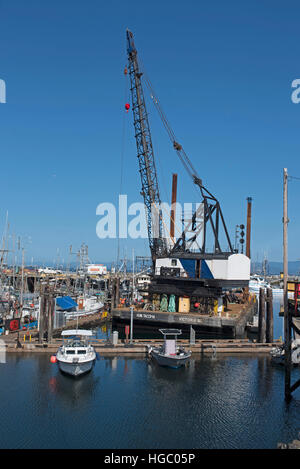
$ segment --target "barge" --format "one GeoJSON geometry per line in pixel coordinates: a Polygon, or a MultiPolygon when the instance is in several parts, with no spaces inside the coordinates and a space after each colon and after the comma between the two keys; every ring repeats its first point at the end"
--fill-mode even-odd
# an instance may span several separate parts
{"type": "MultiPolygon", "coordinates": [[[[196,333],[205,335],[218,336],[225,338],[244,338],[247,324],[257,312],[257,305],[255,298],[251,297],[251,300],[245,304],[238,304],[230,305],[229,311],[218,313],[214,315],[189,313],[169,312],[164,312],[156,310],[133,309],[133,321],[134,325],[151,326],[156,329],[164,327],[180,328],[184,332],[189,333],[191,325],[196,333]]],[[[131,318],[131,309],[124,307],[112,309],[111,314],[113,324],[113,328],[126,324],[130,324],[131,318]]]]}

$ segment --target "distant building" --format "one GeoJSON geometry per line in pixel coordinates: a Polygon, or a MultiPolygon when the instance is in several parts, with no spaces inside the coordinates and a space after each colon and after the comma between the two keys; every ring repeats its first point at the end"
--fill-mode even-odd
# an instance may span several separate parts
{"type": "Polygon", "coordinates": [[[87,267],[87,273],[90,275],[106,275],[107,273],[107,266],[106,266],[102,264],[88,264],[87,267]]]}
{"type": "Polygon", "coordinates": [[[52,269],[48,267],[44,268],[39,268],[38,271],[39,273],[48,274],[58,274],[63,273],[61,272],[63,271],[59,270],[52,269]]]}

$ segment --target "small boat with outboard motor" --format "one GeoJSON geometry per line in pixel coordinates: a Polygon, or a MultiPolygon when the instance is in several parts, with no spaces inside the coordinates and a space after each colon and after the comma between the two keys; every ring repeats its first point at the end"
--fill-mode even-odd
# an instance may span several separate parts
{"type": "Polygon", "coordinates": [[[90,339],[93,334],[90,330],[77,329],[75,330],[68,330],[62,331],[63,343],[59,348],[56,355],[51,357],[51,363],[58,363],[59,369],[63,372],[76,377],[88,372],[92,369],[96,359],[96,352],[90,342],[90,339]]]}
{"type": "MultiPolygon", "coordinates": [[[[273,347],[270,352],[271,357],[271,361],[273,364],[277,364],[284,365],[285,363],[285,349],[284,345],[273,347]]],[[[296,366],[300,365],[300,339],[296,339],[291,342],[291,364],[295,366],[296,366]]]]}
{"type": "Polygon", "coordinates": [[[163,334],[164,338],[164,344],[158,347],[148,347],[148,353],[159,365],[174,368],[178,368],[185,365],[189,361],[191,356],[191,352],[184,349],[184,348],[177,345],[177,336],[181,334],[181,330],[177,329],[160,329],[159,331],[163,334]]]}
{"type": "MultiPolygon", "coordinates": [[[[291,342],[291,364],[294,366],[300,366],[300,319],[296,318],[297,317],[292,317],[293,334],[294,336],[291,342]]],[[[271,362],[274,364],[280,364],[285,365],[285,346],[286,345],[282,344],[272,348],[270,352],[271,358],[271,362]]]]}

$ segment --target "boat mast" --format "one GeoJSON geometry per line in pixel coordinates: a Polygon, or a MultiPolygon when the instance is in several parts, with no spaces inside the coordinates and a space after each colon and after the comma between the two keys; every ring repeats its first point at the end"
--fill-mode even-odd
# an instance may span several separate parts
{"type": "Polygon", "coordinates": [[[22,318],[23,307],[23,303],[24,285],[24,248],[22,248],[22,275],[21,286],[20,303],[20,318],[22,318]]]}

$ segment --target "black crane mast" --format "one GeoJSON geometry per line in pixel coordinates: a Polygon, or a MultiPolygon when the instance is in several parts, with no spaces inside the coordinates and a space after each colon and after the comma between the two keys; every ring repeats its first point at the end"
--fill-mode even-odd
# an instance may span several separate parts
{"type": "Polygon", "coordinates": [[[137,150],[142,187],[141,195],[143,196],[146,209],[146,215],[149,243],[153,263],[157,257],[165,254],[167,250],[165,239],[163,237],[162,218],[160,206],[161,204],[157,174],[156,169],[149,123],[141,80],[142,73],[140,71],[137,56],[137,51],[134,44],[133,35],[129,30],[126,31],[127,41],[128,68],[130,79],[133,117],[137,150]]]}

